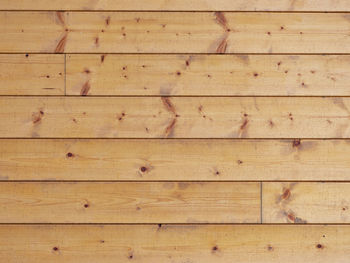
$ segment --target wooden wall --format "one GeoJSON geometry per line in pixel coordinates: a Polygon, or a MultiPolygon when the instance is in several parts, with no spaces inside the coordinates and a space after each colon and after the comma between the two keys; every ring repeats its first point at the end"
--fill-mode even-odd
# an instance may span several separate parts
{"type": "Polygon", "coordinates": [[[16,263],[137,262],[197,263],[330,262],[350,262],[350,2],[346,0],[219,0],[215,1],[153,0],[0,0],[0,262],[16,263]]]}

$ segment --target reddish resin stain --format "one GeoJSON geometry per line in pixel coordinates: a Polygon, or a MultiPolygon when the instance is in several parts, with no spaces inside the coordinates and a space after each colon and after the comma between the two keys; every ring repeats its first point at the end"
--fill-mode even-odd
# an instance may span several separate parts
{"type": "Polygon", "coordinates": [[[300,139],[296,139],[294,140],[293,141],[293,147],[299,147],[301,144],[301,140],[300,139]]]}
{"type": "Polygon", "coordinates": [[[281,198],[285,200],[290,198],[291,194],[291,191],[289,189],[285,189],[281,197],[281,198]]]}
{"type": "Polygon", "coordinates": [[[66,32],[64,35],[58,43],[55,49],[55,53],[62,53],[64,52],[67,39],[68,34],[66,32]]]}
{"type": "Polygon", "coordinates": [[[80,90],[80,95],[85,96],[87,95],[91,87],[90,86],[89,81],[88,80],[82,87],[81,92],[80,90]]]}

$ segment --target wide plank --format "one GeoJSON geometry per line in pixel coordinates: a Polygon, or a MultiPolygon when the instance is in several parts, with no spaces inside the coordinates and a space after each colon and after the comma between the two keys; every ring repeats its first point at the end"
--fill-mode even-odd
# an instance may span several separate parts
{"type": "Polygon", "coordinates": [[[94,182],[64,183],[33,182],[25,183],[18,183],[9,182],[0,184],[0,223],[256,223],[260,222],[260,183],[194,182],[147,182],[139,183],[135,182],[103,183],[94,182]]]}
{"type": "Polygon", "coordinates": [[[0,229],[0,256],[4,262],[13,263],[34,263],[41,262],[64,263],[94,263],[98,262],[115,263],[136,262],[140,263],[159,262],[170,263],[195,262],[210,263],[214,262],[223,263],[271,263],[290,262],[347,263],[350,250],[350,226],[338,226],[334,225],[326,226],[319,225],[299,226],[284,225],[278,226],[272,225],[116,225],[1,225],[0,229]]]}
{"type": "Polygon", "coordinates": [[[1,34],[0,52],[12,52],[103,53],[346,53],[350,52],[350,38],[349,33],[350,15],[346,13],[250,13],[194,12],[29,12],[5,12],[0,13],[1,34]]]}
{"type": "Polygon", "coordinates": [[[64,95],[65,83],[64,76],[65,66],[64,55],[31,54],[0,54],[0,95],[64,95]]]}
{"type": "Polygon", "coordinates": [[[348,181],[350,170],[350,141],[346,140],[216,140],[180,139],[176,140],[138,139],[111,140],[71,139],[0,139],[0,180],[65,180],[98,180],[171,181],[235,181],[242,180],[246,181],[297,180],[348,181]]]}
{"type": "Polygon", "coordinates": [[[325,183],[307,182],[296,182],[288,183],[270,182],[268,183],[263,183],[262,201],[263,223],[350,223],[350,212],[349,208],[350,204],[350,183],[333,183],[329,182],[325,183]]]}
{"type": "Polygon", "coordinates": [[[188,95],[203,96],[250,96],[248,95],[259,96],[265,95],[282,96],[288,95],[299,96],[305,95],[310,96],[320,95],[329,96],[341,96],[350,95],[350,90],[347,85],[350,81],[350,74],[347,70],[350,66],[350,56],[338,55],[321,56],[317,55],[291,56],[269,55],[132,55],[77,55],[67,55],[67,95],[81,95],[81,88],[87,81],[91,87],[87,95],[138,95],[149,96],[169,95],[184,96],[188,95]]]}
{"type": "MultiPolygon", "coordinates": [[[[112,98],[80,97],[7,97],[0,99],[0,137],[7,138],[22,137],[28,138],[35,137],[58,138],[350,138],[350,128],[349,124],[350,112],[350,98],[290,97],[231,98],[227,97],[150,97],[116,97],[112,98]]],[[[81,88],[85,93],[89,91],[88,84],[81,88]]]]}
{"type": "Polygon", "coordinates": [[[198,10],[203,11],[212,10],[221,11],[219,10],[236,11],[350,11],[350,3],[346,0],[324,0],[320,1],[306,0],[245,0],[218,0],[214,1],[200,0],[193,0],[189,1],[183,0],[117,0],[76,0],[72,1],[62,0],[52,0],[48,1],[42,0],[2,0],[1,5],[1,10],[117,10],[153,10],[166,11],[170,10],[174,11],[194,11],[198,10]]]}

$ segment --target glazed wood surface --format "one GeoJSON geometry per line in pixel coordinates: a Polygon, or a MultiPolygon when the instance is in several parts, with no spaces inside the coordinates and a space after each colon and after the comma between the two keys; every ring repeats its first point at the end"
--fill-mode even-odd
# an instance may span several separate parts
{"type": "Polygon", "coordinates": [[[150,262],[164,262],[169,263],[192,262],[210,263],[214,262],[227,263],[236,262],[240,263],[303,262],[313,262],[326,263],[330,262],[347,263],[350,250],[350,226],[302,226],[246,225],[160,225],[137,225],[129,226],[125,225],[111,226],[96,225],[92,226],[80,225],[71,226],[63,225],[56,226],[40,225],[7,225],[0,227],[0,256],[5,262],[14,263],[20,262],[27,263],[47,262],[58,263],[74,263],[78,262],[91,263],[99,262],[112,263],[137,262],[141,263],[150,262]]]}
{"type": "Polygon", "coordinates": [[[0,12],[0,19],[1,28],[0,33],[2,40],[0,44],[0,52],[57,52],[94,53],[98,52],[113,53],[256,53],[350,53],[350,38],[349,34],[350,20],[350,15],[346,13],[231,13],[205,12],[77,12],[0,12]]]}
{"type": "Polygon", "coordinates": [[[350,164],[350,142],[346,140],[204,140],[118,140],[46,139],[34,140],[22,139],[18,140],[2,139],[0,143],[0,180],[124,180],[147,181],[160,180],[193,181],[197,180],[216,181],[254,180],[258,181],[283,180],[289,181],[302,180],[344,181],[349,180],[350,164]]]}
{"type": "Polygon", "coordinates": [[[324,0],[320,1],[308,0],[281,0],[277,1],[273,0],[218,0],[214,1],[200,0],[184,1],[186,0],[121,0],[76,0],[72,1],[66,0],[50,0],[49,2],[44,0],[2,0],[1,6],[1,10],[158,10],[162,11],[175,10],[183,11],[194,10],[209,10],[248,11],[350,11],[350,3],[346,0],[324,0]]]}
{"type": "Polygon", "coordinates": [[[0,216],[0,223],[131,223],[256,223],[260,222],[260,183],[241,183],[213,182],[209,183],[191,182],[137,183],[126,182],[122,183],[23,183],[9,183],[0,183],[0,208],[2,212],[0,216]]]}
{"type": "Polygon", "coordinates": [[[64,55],[22,54],[21,55],[15,54],[8,55],[6,54],[0,54],[0,95],[64,95],[64,89],[65,85],[64,80],[64,55]]]}
{"type": "MultiPolygon", "coordinates": [[[[69,97],[49,98],[29,97],[25,98],[17,97],[0,98],[0,137],[9,137],[86,138],[214,138],[350,138],[349,118],[350,98],[294,98],[290,97],[272,98],[225,98],[221,97],[181,98],[158,97],[148,98],[99,98],[69,97]]],[[[88,88],[84,85],[83,90],[88,88]]]]}
{"type": "Polygon", "coordinates": [[[263,183],[263,222],[266,223],[350,223],[349,210],[350,200],[349,196],[350,192],[350,183],[273,183],[263,183]]]}
{"type": "Polygon", "coordinates": [[[111,55],[67,55],[67,95],[80,95],[82,86],[88,82],[91,87],[87,95],[177,95],[195,95],[199,96],[222,95],[226,96],[233,95],[325,95],[335,95],[339,96],[350,95],[350,90],[347,85],[350,81],[350,74],[347,70],[350,66],[350,56],[327,56],[309,55],[299,56],[261,55],[229,55],[225,56],[219,55],[111,55]]]}

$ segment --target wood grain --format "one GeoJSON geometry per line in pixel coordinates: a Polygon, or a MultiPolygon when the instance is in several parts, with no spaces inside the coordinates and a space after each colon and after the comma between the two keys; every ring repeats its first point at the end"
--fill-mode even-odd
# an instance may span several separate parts
{"type": "Polygon", "coordinates": [[[349,209],[350,203],[349,195],[350,193],[350,183],[308,183],[304,182],[300,183],[279,183],[263,183],[263,222],[266,223],[350,223],[349,209]]]}
{"type": "Polygon", "coordinates": [[[47,139],[34,140],[28,139],[1,139],[0,144],[0,180],[124,180],[147,181],[161,180],[190,181],[221,181],[254,180],[259,181],[282,180],[300,180],[345,181],[349,180],[350,166],[350,144],[348,140],[217,140],[189,140],[185,139],[171,140],[157,140],[139,139],[135,140],[47,139]]]}
{"type": "Polygon", "coordinates": [[[180,96],[184,95],[211,96],[272,95],[284,96],[288,95],[299,96],[303,95],[312,96],[318,95],[339,96],[350,95],[348,84],[350,80],[350,74],[347,70],[350,66],[350,56],[330,56],[307,55],[302,56],[260,55],[162,55],[67,55],[67,95],[80,95],[82,86],[89,81],[90,89],[87,95],[123,95],[164,96],[173,95],[180,96]]]}
{"type": "Polygon", "coordinates": [[[1,210],[0,223],[185,223],[260,223],[260,183],[219,183],[215,182],[209,183],[194,182],[134,183],[130,182],[120,183],[32,183],[0,183],[0,206],[1,210]]]}
{"type": "Polygon", "coordinates": [[[214,1],[198,0],[187,1],[183,0],[117,0],[119,1],[111,0],[76,0],[72,1],[62,0],[50,0],[49,2],[44,0],[26,0],[22,1],[16,0],[2,0],[1,10],[6,10],[117,10],[157,10],[161,11],[174,10],[172,11],[213,10],[218,11],[222,10],[233,11],[350,11],[350,3],[346,0],[339,0],[335,1],[329,0],[316,1],[308,0],[281,0],[277,1],[271,0],[218,0],[214,1]]]}
{"type": "Polygon", "coordinates": [[[63,55],[26,54],[13,54],[9,55],[5,54],[0,54],[0,95],[64,95],[65,82],[64,81],[64,65],[65,63],[63,55]]]}
{"type": "Polygon", "coordinates": [[[87,53],[139,53],[350,53],[350,39],[349,35],[350,15],[346,13],[233,13],[207,12],[42,12],[0,12],[0,19],[2,40],[0,44],[0,52],[53,52],[60,53],[64,52],[87,53]]]}
{"type": "Polygon", "coordinates": [[[307,226],[245,225],[145,225],[77,225],[73,226],[65,225],[54,226],[44,225],[2,225],[0,229],[0,256],[5,262],[12,263],[20,262],[25,263],[50,262],[55,263],[75,263],[79,262],[90,263],[101,262],[110,263],[139,262],[137,263],[160,262],[171,263],[176,262],[229,263],[233,262],[242,263],[313,262],[326,263],[330,262],[347,263],[350,250],[350,226],[319,226],[311,225],[307,226]]]}
{"type": "Polygon", "coordinates": [[[0,98],[0,137],[6,138],[21,137],[74,138],[350,138],[349,118],[350,98],[294,98],[290,97],[252,98],[197,97],[183,98],[158,97],[146,98],[135,97],[111,98],[60,97],[56,98],[20,97],[0,98]]]}

